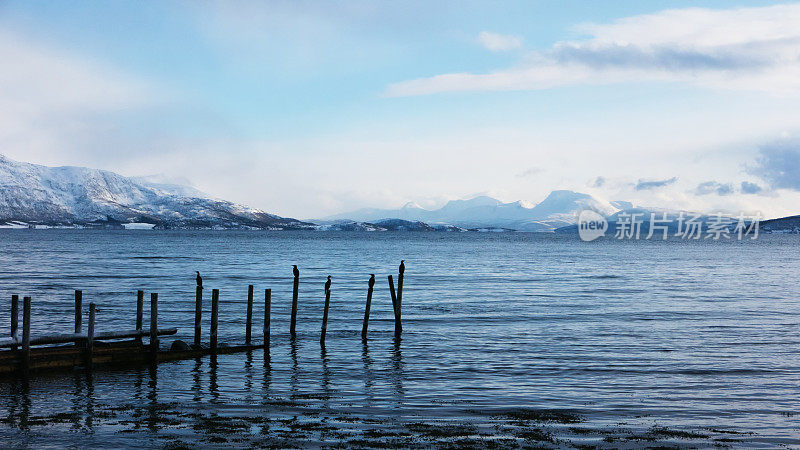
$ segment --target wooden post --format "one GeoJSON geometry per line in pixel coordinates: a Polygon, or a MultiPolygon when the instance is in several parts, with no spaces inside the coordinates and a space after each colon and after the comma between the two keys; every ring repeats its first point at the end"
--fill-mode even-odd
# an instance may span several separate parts
{"type": "Polygon", "coordinates": [[[402,316],[401,315],[402,307],[403,283],[404,279],[404,274],[399,272],[398,276],[397,293],[397,301],[398,315],[402,316]]]}
{"type": "Polygon", "coordinates": [[[212,289],[212,304],[211,317],[210,340],[210,346],[212,353],[216,353],[218,341],[218,316],[219,294],[219,289],[212,289]]]}
{"type": "Polygon", "coordinates": [[[323,347],[325,345],[325,341],[327,325],[328,316],[331,290],[327,289],[325,292],[325,298],[323,318],[320,342],[323,347]]]}
{"type": "Polygon", "coordinates": [[[396,295],[394,286],[393,277],[389,274],[388,280],[393,306],[395,321],[395,337],[399,337],[402,332],[402,328],[400,320],[399,310],[398,303],[396,295]]]}
{"type": "MultiPolygon", "coordinates": [[[[15,294],[16,295],[12,295],[11,304],[11,325],[10,334],[12,338],[17,338],[19,321],[19,296],[15,294]]],[[[12,347],[13,350],[16,350],[16,347],[12,347]]]]}
{"type": "Polygon", "coordinates": [[[87,332],[86,353],[87,360],[86,361],[86,365],[87,369],[91,370],[93,363],[93,345],[95,330],[95,303],[91,302],[89,306],[89,312],[87,332]]]}
{"type": "Polygon", "coordinates": [[[158,293],[151,293],[150,306],[150,350],[153,361],[156,360],[159,347],[158,328],[158,293]]]}
{"type": "MultiPolygon", "coordinates": [[[[82,290],[74,290],[74,303],[75,307],[74,326],[74,333],[79,335],[82,331],[82,290]]],[[[75,343],[78,345],[78,342],[75,343]]]]}
{"type": "Polygon", "coordinates": [[[265,289],[265,298],[264,321],[263,333],[264,337],[264,347],[267,352],[269,351],[270,343],[270,331],[271,309],[271,289],[265,289]]]}
{"type": "MultiPolygon", "coordinates": [[[[140,332],[143,328],[143,306],[144,292],[141,290],[137,290],[137,298],[136,321],[136,330],[140,332]]],[[[142,343],[142,336],[138,336],[134,339],[140,346],[142,343]]]]}
{"type": "Polygon", "coordinates": [[[249,284],[248,289],[247,305],[246,314],[246,323],[245,344],[250,346],[251,342],[251,337],[253,305],[253,294],[254,286],[249,284]]]}
{"type": "Polygon", "coordinates": [[[298,301],[299,281],[299,277],[295,276],[293,283],[293,297],[291,315],[290,330],[290,334],[293,339],[296,335],[296,327],[297,305],[298,301]]]}
{"type": "Polygon", "coordinates": [[[368,288],[366,304],[365,312],[362,330],[362,339],[366,339],[370,312],[372,296],[373,294],[373,286],[369,286],[368,288]]]}
{"type": "Polygon", "coordinates": [[[397,297],[397,305],[396,303],[397,311],[397,329],[400,330],[395,332],[399,336],[402,331],[402,306],[403,286],[404,274],[399,272],[398,276],[397,297]]]}
{"type": "Polygon", "coordinates": [[[195,315],[194,332],[194,343],[195,347],[199,347],[201,344],[201,332],[202,310],[202,296],[203,288],[197,285],[196,290],[195,315]]]}
{"type": "Polygon", "coordinates": [[[27,374],[30,362],[30,338],[31,316],[31,297],[23,297],[23,320],[22,343],[22,348],[23,352],[22,357],[22,365],[23,371],[27,374]]]}

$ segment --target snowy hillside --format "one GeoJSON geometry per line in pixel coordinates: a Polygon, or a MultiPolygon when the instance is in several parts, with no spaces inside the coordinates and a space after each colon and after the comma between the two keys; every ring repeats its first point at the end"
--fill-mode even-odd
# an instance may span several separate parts
{"type": "Polygon", "coordinates": [[[50,167],[14,161],[0,155],[0,222],[15,221],[33,223],[77,225],[100,221],[145,222],[168,228],[210,228],[214,227],[227,228],[251,227],[258,228],[307,228],[309,224],[268,214],[262,211],[225,201],[210,198],[193,188],[147,178],[129,178],[107,171],[78,167],[50,167]]]}

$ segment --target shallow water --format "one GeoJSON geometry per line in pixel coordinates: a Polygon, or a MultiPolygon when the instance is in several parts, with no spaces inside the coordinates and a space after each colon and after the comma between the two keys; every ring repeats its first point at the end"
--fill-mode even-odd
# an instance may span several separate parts
{"type": "MultiPolygon", "coordinates": [[[[97,303],[97,331],[134,328],[136,289],[159,293],[159,326],[180,328],[177,338],[191,341],[194,313],[194,270],[202,272],[206,289],[203,341],[207,340],[211,288],[220,288],[220,341],[239,344],[243,339],[247,284],[256,288],[254,337],[261,339],[264,288],[272,288],[272,345],[268,361],[262,351],[164,364],[154,370],[99,371],[87,379],[82,371],[36,378],[26,386],[18,380],[0,381],[0,437],[21,444],[120,446],[156,442],[171,427],[179,439],[197,442],[178,417],[172,424],[146,418],[165,409],[203,414],[268,415],[349,414],[393,420],[465,420],[498,411],[522,408],[571,411],[580,414],[591,428],[672,426],[682,429],[723,428],[743,435],[741,445],[800,445],[800,275],[799,236],[761,235],[757,241],[602,241],[585,244],[574,237],[549,234],[79,231],[75,230],[4,230],[0,232],[0,296],[9,300],[12,293],[32,296],[32,334],[72,330],[72,289],[83,289],[84,306],[97,303]],[[402,342],[393,343],[391,306],[386,275],[396,273],[399,259],[406,259],[402,342]],[[287,338],[292,285],[291,264],[299,264],[301,274],[297,342],[287,338]],[[334,277],[326,349],[318,345],[325,275],[334,277]],[[377,274],[368,345],[362,345],[360,331],[369,273],[377,274]],[[115,404],[142,426],[128,433],[119,421],[107,420],[115,404]],[[65,414],[63,423],[34,426],[22,419],[65,414]]],[[[9,324],[9,307],[0,308],[0,323],[9,324]]]]}

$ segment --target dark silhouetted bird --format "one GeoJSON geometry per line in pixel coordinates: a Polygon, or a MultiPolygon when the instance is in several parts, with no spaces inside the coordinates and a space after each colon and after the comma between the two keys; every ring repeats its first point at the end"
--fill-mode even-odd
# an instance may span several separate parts
{"type": "Polygon", "coordinates": [[[399,274],[402,275],[404,273],[405,269],[404,260],[401,260],[401,262],[399,268],[399,274]]]}
{"type": "Polygon", "coordinates": [[[197,287],[198,287],[202,289],[203,287],[203,280],[199,272],[200,271],[196,271],[196,281],[197,287]]]}
{"type": "Polygon", "coordinates": [[[331,276],[328,276],[324,286],[325,286],[325,292],[328,292],[330,289],[332,281],[331,280],[331,276]]]}
{"type": "Polygon", "coordinates": [[[299,276],[299,271],[297,265],[293,265],[293,274],[295,278],[298,278],[299,276]]]}
{"type": "Polygon", "coordinates": [[[375,275],[373,274],[369,274],[371,275],[368,284],[369,288],[371,288],[374,286],[375,282],[375,275]]]}

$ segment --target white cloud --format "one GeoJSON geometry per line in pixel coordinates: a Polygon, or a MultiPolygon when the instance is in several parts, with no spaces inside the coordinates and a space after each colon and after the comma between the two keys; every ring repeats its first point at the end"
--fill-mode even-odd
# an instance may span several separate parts
{"type": "Polygon", "coordinates": [[[584,24],[576,29],[589,35],[587,39],[558,42],[549,49],[531,54],[516,67],[485,74],[453,73],[395,83],[387,87],[386,96],[408,96],[457,91],[534,90],[574,84],[602,84],[632,81],[684,82],[712,88],[764,91],[779,94],[800,94],[800,8],[800,3],[765,7],[716,10],[697,8],[667,10],[652,14],[627,17],[608,24],[584,24]]]}
{"type": "Polygon", "coordinates": [[[522,47],[522,39],[516,36],[498,34],[487,31],[483,31],[478,36],[478,42],[487,49],[493,51],[507,51],[516,49],[522,47]]]}
{"type": "Polygon", "coordinates": [[[89,136],[107,133],[111,123],[103,120],[107,114],[128,111],[154,103],[157,94],[144,83],[124,73],[91,60],[30,39],[3,29],[0,33],[0,60],[8,62],[0,71],[0,140],[0,152],[19,160],[53,163],[81,162],[74,160],[74,154],[61,156],[74,144],[84,141],[89,136]]]}
{"type": "Polygon", "coordinates": [[[46,112],[73,111],[77,108],[99,111],[141,104],[146,94],[147,89],[143,84],[119,72],[86,59],[34,43],[10,32],[0,31],[0,58],[8,62],[0,73],[0,101],[6,108],[29,114],[37,114],[46,112]]]}

